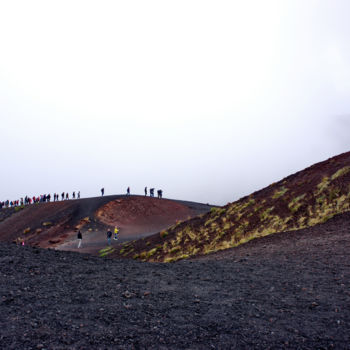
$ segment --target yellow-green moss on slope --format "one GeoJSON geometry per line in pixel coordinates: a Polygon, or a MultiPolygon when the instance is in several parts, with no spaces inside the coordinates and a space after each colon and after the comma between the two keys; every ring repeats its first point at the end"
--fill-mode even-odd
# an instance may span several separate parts
{"type": "Polygon", "coordinates": [[[299,175],[272,185],[262,191],[221,208],[216,208],[196,220],[190,220],[167,230],[167,235],[163,237],[160,246],[156,251],[152,246],[142,252],[142,260],[172,262],[199,254],[206,254],[234,247],[247,242],[252,239],[283,231],[296,230],[325,222],[335,215],[350,210],[350,166],[346,165],[333,171],[322,172],[305,176],[299,175]]]}

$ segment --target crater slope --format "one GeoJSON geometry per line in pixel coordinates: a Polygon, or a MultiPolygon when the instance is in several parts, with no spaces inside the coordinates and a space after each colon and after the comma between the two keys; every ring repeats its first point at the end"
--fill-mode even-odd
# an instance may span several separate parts
{"type": "Polygon", "coordinates": [[[123,242],[143,237],[173,225],[179,220],[185,220],[204,212],[209,211],[211,207],[205,204],[153,198],[140,196],[126,196],[117,195],[111,196],[62,201],[29,205],[24,207],[10,208],[0,210],[1,215],[0,230],[0,241],[21,243],[23,241],[28,245],[65,250],[77,250],[76,232],[80,230],[83,235],[83,245],[78,251],[97,254],[100,249],[106,246],[106,231],[116,225],[120,229],[119,242],[123,242]]]}
{"type": "Polygon", "coordinates": [[[235,247],[252,239],[265,236],[279,232],[298,230],[326,222],[335,215],[349,211],[350,207],[350,151],[309,167],[263,189],[221,208],[213,208],[209,212],[177,224],[145,239],[126,243],[113,255],[147,261],[171,262],[177,260],[211,253],[235,247]]]}

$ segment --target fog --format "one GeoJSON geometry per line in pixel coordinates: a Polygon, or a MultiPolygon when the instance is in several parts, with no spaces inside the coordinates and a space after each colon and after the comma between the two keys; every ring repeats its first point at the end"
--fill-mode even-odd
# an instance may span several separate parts
{"type": "Polygon", "coordinates": [[[306,167],[340,153],[350,151],[350,20],[350,2],[337,0],[301,1],[118,1],[13,1],[0,1],[0,135],[1,145],[0,200],[58,192],[81,191],[82,198],[100,195],[100,188],[105,187],[105,194],[125,193],[129,185],[133,194],[142,194],[145,186],[163,190],[164,197],[218,204],[226,204],[306,167]]]}

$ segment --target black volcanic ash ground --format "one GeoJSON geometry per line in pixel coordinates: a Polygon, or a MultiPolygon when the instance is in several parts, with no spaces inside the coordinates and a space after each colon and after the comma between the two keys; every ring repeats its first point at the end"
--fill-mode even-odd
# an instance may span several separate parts
{"type": "Polygon", "coordinates": [[[201,349],[254,348],[258,349],[277,348],[301,348],[305,349],[324,348],[348,349],[350,342],[350,262],[349,258],[350,236],[350,215],[347,213],[313,229],[310,240],[305,240],[296,250],[290,249],[300,238],[297,232],[288,236],[279,235],[267,237],[269,244],[263,239],[253,241],[255,246],[250,252],[248,244],[220,260],[186,261],[170,264],[152,264],[133,261],[104,259],[77,253],[42,249],[5,243],[0,243],[0,349],[201,349]]]}

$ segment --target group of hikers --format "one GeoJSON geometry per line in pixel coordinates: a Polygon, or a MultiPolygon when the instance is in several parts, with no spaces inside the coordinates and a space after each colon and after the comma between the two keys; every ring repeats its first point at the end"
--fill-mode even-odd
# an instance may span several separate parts
{"type": "MultiPolygon", "coordinates": [[[[68,192],[62,192],[60,196],[58,193],[54,193],[51,198],[51,194],[47,194],[41,195],[36,197],[36,196],[31,197],[27,196],[18,200],[14,200],[12,201],[8,200],[4,201],[0,201],[0,209],[4,208],[15,207],[33,204],[34,203],[50,202],[52,197],[54,202],[61,200],[78,199],[80,199],[80,191],[77,192],[73,191],[71,197],[68,192]]],[[[157,198],[161,199],[163,195],[163,192],[160,188],[157,192],[157,198]]],[[[150,187],[149,192],[150,197],[154,197],[154,193],[155,189],[150,187]]],[[[130,197],[130,187],[127,187],[126,195],[130,197]]],[[[145,197],[148,193],[148,189],[146,186],[144,189],[145,197]]],[[[104,196],[105,190],[104,188],[101,188],[101,195],[104,196]]]]}
{"type": "MultiPolygon", "coordinates": [[[[0,209],[4,208],[15,207],[33,204],[37,203],[50,202],[51,200],[51,194],[42,194],[44,195],[30,197],[28,196],[24,196],[26,197],[19,199],[21,200],[12,200],[0,201],[0,209]]],[[[61,196],[61,200],[69,200],[69,193],[67,192],[62,192],[61,196]]],[[[79,190],[76,194],[75,190],[72,194],[72,199],[80,199],[80,192],[79,190]]],[[[54,193],[52,197],[53,197],[53,201],[59,201],[59,194],[54,193]]]]}
{"type": "MultiPolygon", "coordinates": [[[[157,189],[157,198],[161,199],[163,194],[163,192],[160,188],[158,191],[157,189]]],[[[154,197],[154,188],[150,188],[149,193],[150,191],[150,197],[154,197]]],[[[146,186],[144,190],[145,196],[147,196],[147,188],[146,186]]]]}
{"type": "MultiPolygon", "coordinates": [[[[61,198],[62,202],[63,200],[67,200],[71,199],[69,197],[69,193],[67,192],[62,192],[61,194],[61,198]]],[[[77,195],[75,191],[73,191],[72,194],[72,199],[80,199],[80,191],[77,192],[77,195]]],[[[55,192],[54,197],[54,201],[59,201],[59,194],[56,194],[55,192]]]]}
{"type": "MultiPolygon", "coordinates": [[[[113,234],[112,232],[112,229],[108,229],[107,234],[107,243],[110,247],[111,243],[113,234]]],[[[78,243],[78,247],[76,248],[81,248],[82,244],[82,234],[80,230],[79,230],[77,235],[78,243]]],[[[116,225],[114,229],[114,240],[118,240],[118,236],[119,230],[116,225]]]]}
{"type": "MultiPolygon", "coordinates": [[[[163,191],[160,189],[158,190],[157,191],[157,198],[161,199],[163,195],[163,191]]],[[[150,197],[154,197],[154,188],[150,188],[149,191],[150,197]]],[[[130,196],[130,187],[127,187],[126,195],[129,196],[130,196]]],[[[147,196],[148,192],[148,190],[147,185],[144,189],[145,196],[147,196]]],[[[101,195],[104,196],[104,188],[101,188],[101,195]]]]}

